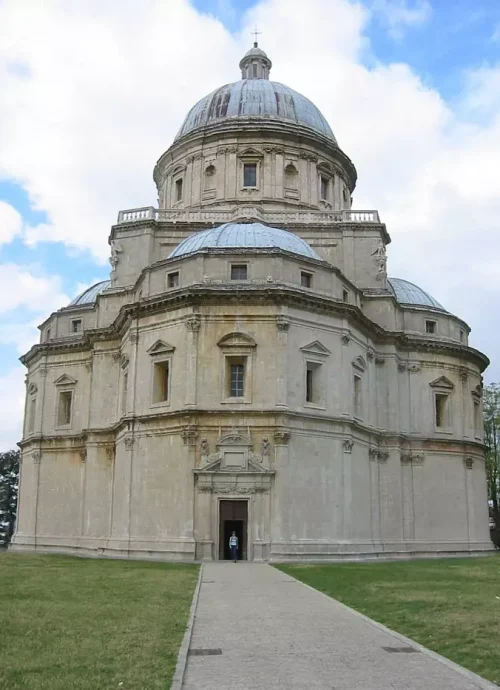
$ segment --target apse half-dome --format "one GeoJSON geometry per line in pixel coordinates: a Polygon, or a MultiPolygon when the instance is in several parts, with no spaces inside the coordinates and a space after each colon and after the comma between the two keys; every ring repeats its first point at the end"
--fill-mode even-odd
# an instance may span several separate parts
{"type": "Polygon", "coordinates": [[[205,231],[198,232],[185,239],[174,249],[169,258],[175,258],[205,249],[279,249],[313,259],[321,260],[319,256],[303,239],[288,231],[267,226],[261,223],[228,223],[205,231]]]}

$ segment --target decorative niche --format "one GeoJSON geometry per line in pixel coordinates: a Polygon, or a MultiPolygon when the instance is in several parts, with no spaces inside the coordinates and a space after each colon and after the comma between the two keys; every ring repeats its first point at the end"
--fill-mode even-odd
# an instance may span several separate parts
{"type": "Polygon", "coordinates": [[[299,199],[299,172],[295,162],[289,161],[285,167],[284,172],[284,198],[299,199]]]}
{"type": "Polygon", "coordinates": [[[216,168],[212,161],[208,161],[205,168],[203,178],[203,183],[202,200],[208,200],[212,199],[216,197],[216,168]]]}

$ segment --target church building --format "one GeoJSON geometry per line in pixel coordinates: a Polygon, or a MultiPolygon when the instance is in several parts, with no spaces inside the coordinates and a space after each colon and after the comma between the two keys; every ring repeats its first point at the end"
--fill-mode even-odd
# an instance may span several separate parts
{"type": "Polygon", "coordinates": [[[482,375],[489,359],[468,345],[470,327],[422,289],[402,278],[388,278],[386,248],[391,239],[377,211],[351,208],[357,172],[316,105],[290,87],[270,80],[271,61],[256,42],[240,61],[241,80],[218,88],[191,108],[174,140],[153,169],[159,206],[120,211],[110,234],[111,278],[91,287],[40,325],[41,339],[22,359],[27,371],[18,521],[11,549],[113,557],[191,561],[227,559],[229,534],[238,533],[241,558],[260,562],[471,553],[490,550],[482,421],[482,375]]]}

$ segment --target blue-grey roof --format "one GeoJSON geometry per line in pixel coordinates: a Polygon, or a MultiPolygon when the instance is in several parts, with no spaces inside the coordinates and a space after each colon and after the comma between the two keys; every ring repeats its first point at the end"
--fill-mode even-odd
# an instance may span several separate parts
{"type": "Polygon", "coordinates": [[[104,281],[101,281],[88,288],[74,299],[71,302],[69,306],[73,306],[89,304],[94,303],[96,300],[98,295],[102,293],[106,289],[110,287],[110,283],[109,279],[104,281]]]}
{"type": "Polygon", "coordinates": [[[397,301],[404,305],[409,305],[429,307],[441,310],[446,311],[442,305],[428,293],[416,285],[403,279],[395,278],[388,278],[389,289],[392,291],[397,301]]]}
{"type": "Polygon", "coordinates": [[[227,223],[218,227],[204,231],[198,232],[185,239],[174,249],[169,258],[179,257],[202,249],[211,248],[223,249],[240,248],[256,249],[265,248],[277,248],[300,255],[319,260],[320,258],[312,248],[301,238],[288,231],[267,226],[260,223],[227,223]]]}
{"type": "Polygon", "coordinates": [[[265,79],[243,79],[243,80],[222,86],[205,97],[192,107],[177,135],[176,140],[195,130],[224,120],[253,117],[272,119],[295,123],[312,129],[337,143],[329,124],[316,106],[307,98],[283,84],[265,79]]]}

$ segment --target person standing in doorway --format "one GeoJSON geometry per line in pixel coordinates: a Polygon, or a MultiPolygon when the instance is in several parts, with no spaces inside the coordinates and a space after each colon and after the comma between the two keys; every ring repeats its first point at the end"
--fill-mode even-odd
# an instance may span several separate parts
{"type": "Polygon", "coordinates": [[[235,564],[237,562],[238,546],[238,538],[235,531],[233,531],[231,537],[230,535],[229,543],[231,558],[235,564]]]}

